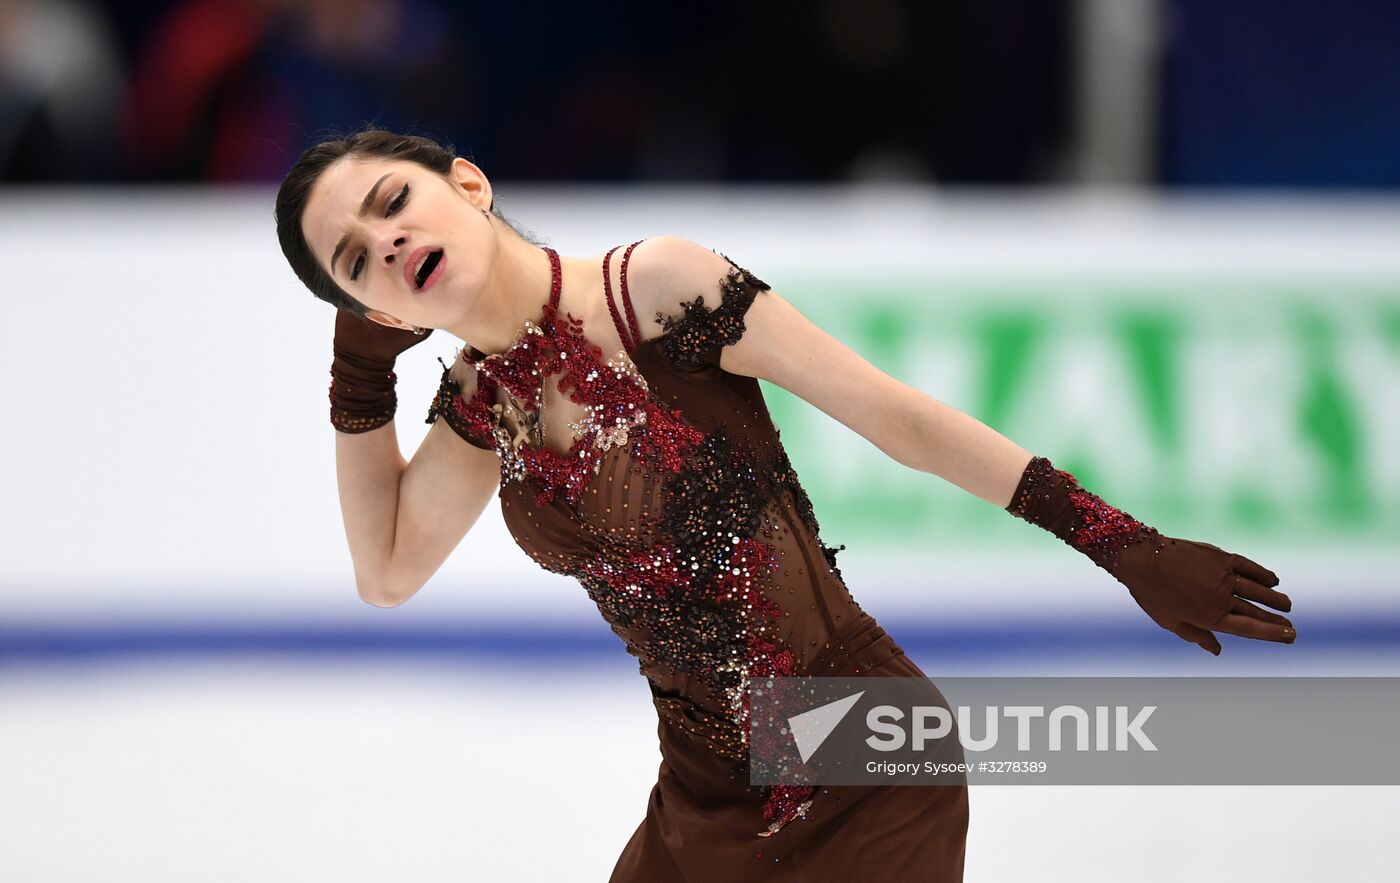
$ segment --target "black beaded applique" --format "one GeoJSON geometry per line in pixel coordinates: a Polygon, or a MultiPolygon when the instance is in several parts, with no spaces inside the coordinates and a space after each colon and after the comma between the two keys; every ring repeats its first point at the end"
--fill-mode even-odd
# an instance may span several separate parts
{"type": "MultiPolygon", "coordinates": [[[[549,536],[555,543],[584,531],[579,518],[620,518],[586,509],[586,503],[603,498],[613,480],[643,482],[659,495],[644,530],[632,531],[626,522],[589,526],[589,543],[568,541],[569,553],[556,552],[548,542],[530,554],[543,568],[576,578],[648,677],[659,710],[666,720],[735,765],[736,779],[747,763],[749,724],[748,679],[800,675],[799,656],[782,639],[785,611],[774,599],[777,546],[764,540],[790,494],[793,510],[813,539],[820,533],[813,508],[781,443],[768,434],[754,444],[722,421],[703,429],[690,416],[664,402],[623,351],[607,361],[574,320],[555,323],[552,308],[505,354],[477,360],[479,387],[468,401],[447,384],[429,416],[450,415],[453,428],[477,439],[491,439],[504,463],[514,455],[515,467],[503,470],[503,496],[520,480],[530,493],[509,500],[535,507],[521,512],[516,527],[532,530],[549,516],[549,536]],[[512,452],[493,409],[497,384],[526,402],[538,383],[566,371],[560,390],[594,415],[566,457],[534,443],[512,452]],[[661,688],[667,672],[693,692],[685,697],[661,688]],[[622,450],[602,473],[602,451],[622,450]]],[[[684,315],[674,320],[659,314],[659,351],[683,372],[718,363],[718,352],[744,334],[744,313],[767,284],[732,262],[720,285],[720,304],[709,310],[703,297],[680,303],[684,315]]],[[[765,786],[762,836],[769,836],[809,810],[815,789],[809,786],[765,786]]],[[[834,549],[816,540],[823,561],[839,581],[834,549]]],[[[515,535],[524,548],[532,538],[515,535]]]]}
{"type": "MultiPolygon", "coordinates": [[[[671,720],[722,756],[736,762],[735,772],[743,772],[748,742],[748,678],[796,675],[796,656],[776,637],[782,610],[764,593],[768,575],[778,566],[771,545],[757,538],[763,513],[788,478],[778,463],[732,441],[721,424],[684,451],[678,471],[666,479],[661,515],[661,541],[649,546],[616,545],[574,574],[641,663],[642,670],[659,665],[694,678],[723,711],[713,715],[689,704],[671,720]],[[704,726],[693,724],[687,715],[704,717],[704,726]]],[[[806,811],[812,788],[769,787],[765,808],[766,837],[806,811]]]]}
{"type": "Polygon", "coordinates": [[[706,306],[704,297],[698,297],[692,302],[681,302],[682,317],[669,317],[659,311],[656,318],[665,333],[660,345],[664,353],[678,366],[692,370],[719,363],[718,353],[723,347],[739,341],[745,329],[744,316],[758,292],[771,289],[766,283],[721,254],[732,266],[721,286],[721,304],[713,309],[706,306]]]}
{"type": "MultiPolygon", "coordinates": [[[[425,423],[433,424],[441,417],[458,436],[475,447],[494,451],[495,447],[491,440],[494,421],[483,420],[480,414],[454,408],[454,401],[462,401],[461,384],[449,376],[451,368],[438,359],[443,368],[438,390],[431,404],[425,423]]],[[[481,399],[485,400],[494,389],[478,389],[481,399]]],[[[479,376],[478,384],[494,385],[489,377],[479,376]]]]}

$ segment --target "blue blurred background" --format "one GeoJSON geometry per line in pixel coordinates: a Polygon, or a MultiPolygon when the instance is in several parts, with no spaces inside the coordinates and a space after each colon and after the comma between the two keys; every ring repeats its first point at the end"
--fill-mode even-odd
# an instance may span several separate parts
{"type": "Polygon", "coordinates": [[[330,128],[344,130],[366,121],[434,134],[488,163],[498,178],[514,181],[828,182],[879,177],[945,184],[1024,185],[1106,180],[1167,187],[1395,188],[1400,185],[1400,72],[1392,57],[1400,35],[1400,12],[1383,0],[1293,0],[1263,15],[1249,4],[1182,0],[1065,0],[917,3],[888,0],[706,4],[702,12],[676,4],[557,2],[514,4],[423,0],[132,0],[118,4],[8,0],[0,8],[0,43],[4,48],[0,166],[5,182],[113,181],[276,182],[298,152],[330,128]]]}
{"type": "MultiPolygon", "coordinates": [[[[0,878],[21,880],[603,879],[642,815],[659,760],[649,690],[578,585],[536,568],[490,508],[442,570],[406,605],[380,610],[358,601],[339,515],[326,399],[332,314],[296,283],[273,240],[272,195],[307,144],[370,123],[448,140],[487,171],[504,212],[566,254],[593,254],[649,235],[678,234],[728,254],[881,369],[984,421],[1158,529],[1244,553],[1280,573],[1300,637],[1289,647],[1222,636],[1224,655],[1212,658],[1153,625],[1116,582],[1055,540],[933,476],[910,471],[787,391],[764,383],[766,397],[851,591],[929,675],[1400,675],[1400,166],[1400,7],[1377,0],[1305,0],[1269,6],[1199,0],[1016,0],[710,3],[450,3],[427,0],[139,0],[117,4],[0,0],[0,244],[6,312],[0,366],[10,380],[0,554],[0,878]]],[[[974,792],[967,879],[1121,880],[1132,861],[1131,879],[1389,879],[1385,845],[1400,803],[1393,788],[994,788],[974,792]],[[1237,850],[1246,837],[1290,844],[1279,855],[1237,850]]],[[[442,332],[400,360],[398,434],[406,456],[417,447],[440,367],[458,343],[442,332]]]]}

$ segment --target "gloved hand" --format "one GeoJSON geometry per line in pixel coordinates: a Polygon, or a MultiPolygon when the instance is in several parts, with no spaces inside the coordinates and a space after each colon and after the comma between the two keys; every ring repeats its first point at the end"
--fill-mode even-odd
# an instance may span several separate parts
{"type": "Polygon", "coordinates": [[[1126,586],[1137,604],[1160,626],[1218,656],[1222,649],[1213,631],[1292,644],[1297,636],[1289,619],[1249,603],[1255,601],[1286,612],[1292,609],[1288,596],[1271,588],[1280,582],[1276,574],[1247,558],[1206,543],[1165,536],[1081,488],[1073,474],[1055,468],[1047,458],[1034,457],[1027,466],[1006,511],[1052,533],[1087,556],[1126,586]]]}
{"type": "Polygon", "coordinates": [[[362,433],[383,426],[393,419],[396,409],[394,364],[398,355],[428,338],[433,329],[426,329],[421,333],[388,327],[345,310],[338,310],[335,325],[329,394],[331,423],[339,432],[362,433]]]}

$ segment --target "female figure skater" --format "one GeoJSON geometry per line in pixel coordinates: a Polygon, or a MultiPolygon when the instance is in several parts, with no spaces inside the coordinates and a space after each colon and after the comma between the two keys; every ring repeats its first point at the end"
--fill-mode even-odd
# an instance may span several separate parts
{"type": "Polygon", "coordinates": [[[648,238],[590,257],[564,256],[518,232],[493,206],[492,185],[480,168],[429,139],[374,130],[308,148],[284,181],[275,203],[279,242],[295,273],[315,295],[337,306],[330,390],[340,497],[359,593],[368,603],[389,607],[404,602],[435,572],[498,492],[504,520],[518,545],[545,569],[576,577],[638,662],[654,696],[663,761],[644,818],[617,861],[612,880],[961,880],[969,809],[965,786],[749,786],[746,766],[748,677],[801,676],[925,676],[851,596],[766,409],[757,378],[779,384],[844,423],[901,464],[937,475],[1055,535],[1119,580],[1155,623],[1214,654],[1221,652],[1215,632],[1286,643],[1295,639],[1290,620],[1255,605],[1291,610],[1274,572],[1209,544],[1164,536],[1079,486],[1075,478],[979,422],[888,376],[817,327],[758,277],[717,253],[674,235],[648,238]],[[427,421],[434,424],[411,461],[404,461],[390,425],[396,411],[394,360],[436,328],[469,343],[445,369],[427,421]]]}

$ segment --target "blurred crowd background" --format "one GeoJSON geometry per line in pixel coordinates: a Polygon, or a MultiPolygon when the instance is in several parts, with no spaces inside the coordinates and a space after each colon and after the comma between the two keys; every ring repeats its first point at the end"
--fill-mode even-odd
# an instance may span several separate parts
{"type": "Polygon", "coordinates": [[[885,179],[988,185],[1087,182],[1193,187],[1400,188],[1400,6],[1388,0],[1293,0],[1268,6],[1213,0],[716,0],[707,4],[385,0],[0,0],[0,177],[5,181],[277,181],[302,147],[325,134],[369,123],[446,138],[498,178],[526,181],[825,181],[885,179]]]}

